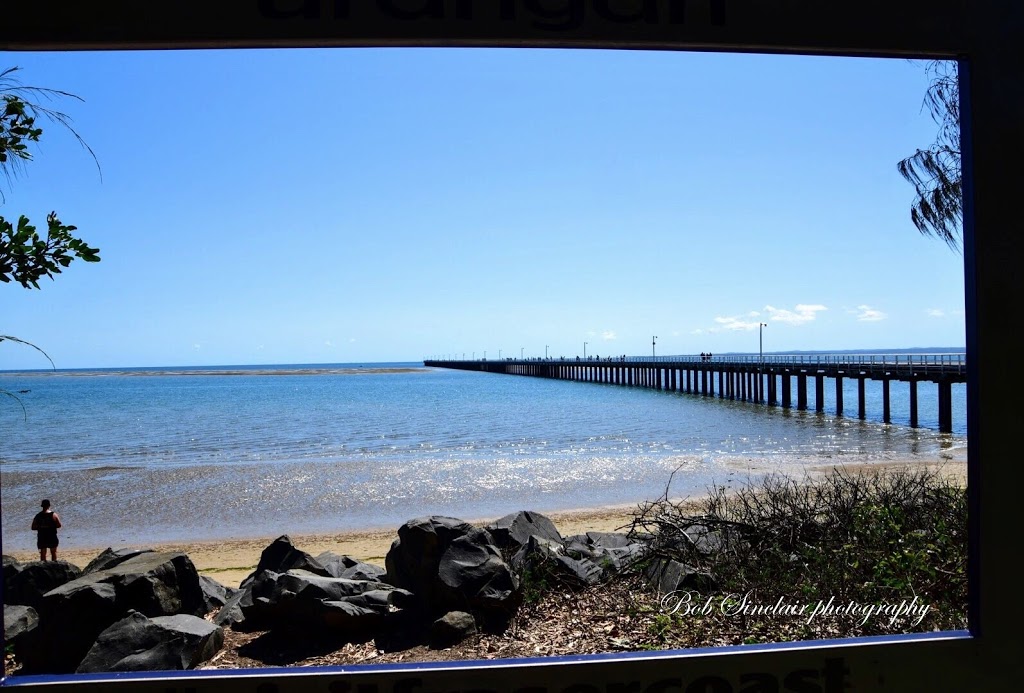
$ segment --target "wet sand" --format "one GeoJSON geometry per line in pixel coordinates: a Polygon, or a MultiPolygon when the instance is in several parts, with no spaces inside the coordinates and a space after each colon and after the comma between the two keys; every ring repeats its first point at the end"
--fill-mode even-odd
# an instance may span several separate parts
{"type": "MultiPolygon", "coordinates": [[[[158,543],[146,546],[161,551],[179,551],[187,554],[200,572],[225,585],[236,587],[255,567],[263,550],[276,536],[211,541],[200,538],[190,542],[158,543]]],[[[327,551],[349,555],[359,560],[383,566],[387,552],[397,535],[395,528],[318,534],[289,534],[294,545],[312,555],[327,551]]],[[[537,511],[549,517],[564,536],[593,531],[623,531],[629,527],[637,506],[631,505],[552,512],[537,511]]],[[[966,485],[966,457],[962,454],[933,459],[913,459],[880,463],[845,463],[841,465],[818,465],[807,470],[812,473],[825,473],[838,466],[847,471],[858,473],[910,467],[931,469],[957,483],[966,485]]],[[[106,547],[68,547],[59,549],[58,557],[83,567],[106,547]]],[[[16,551],[9,554],[20,561],[38,560],[36,552],[16,551]]],[[[497,518],[478,518],[466,520],[475,525],[483,525],[497,518]]]]}

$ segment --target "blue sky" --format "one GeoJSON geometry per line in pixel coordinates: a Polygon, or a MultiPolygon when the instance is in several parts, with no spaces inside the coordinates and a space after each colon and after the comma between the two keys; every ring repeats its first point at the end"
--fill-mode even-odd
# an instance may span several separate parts
{"type": "MultiPolygon", "coordinates": [[[[896,173],[896,161],[933,141],[936,127],[920,105],[928,81],[922,65],[900,60],[652,52],[470,49],[275,50],[5,54],[3,66],[20,65],[22,82],[74,92],[85,101],[60,103],[100,160],[102,180],[90,156],[56,125],[46,126],[36,160],[8,186],[0,214],[43,222],[51,209],[102,252],[100,264],[76,263],[38,292],[0,284],[0,331],[41,345],[61,368],[90,367],[409,361],[437,355],[558,355],[595,354],[648,354],[656,334],[659,354],[758,350],[758,322],[762,322],[765,351],[963,346],[963,259],[940,242],[920,236],[908,218],[913,189],[896,173]]],[[[0,368],[46,368],[46,360],[29,348],[0,343],[0,368]]]]}

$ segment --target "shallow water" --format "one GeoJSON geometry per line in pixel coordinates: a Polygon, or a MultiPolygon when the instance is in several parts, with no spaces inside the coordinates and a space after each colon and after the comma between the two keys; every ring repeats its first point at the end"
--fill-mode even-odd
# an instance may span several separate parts
{"type": "MultiPolygon", "coordinates": [[[[497,516],[521,508],[548,510],[635,503],[662,494],[673,470],[672,493],[682,495],[702,493],[712,482],[727,485],[773,470],[800,475],[807,467],[839,461],[879,461],[954,452],[965,448],[963,386],[954,390],[954,435],[906,427],[905,399],[893,384],[893,425],[880,423],[880,388],[869,387],[867,421],[644,389],[422,368],[414,364],[344,364],[325,367],[255,367],[0,374],[0,390],[21,391],[27,419],[13,401],[0,411],[4,549],[31,549],[35,535],[27,529],[41,497],[50,497],[64,520],[63,544],[94,546],[395,527],[408,518],[433,513],[472,518],[497,516]]],[[[920,387],[921,425],[935,427],[933,387],[920,387]]]]}

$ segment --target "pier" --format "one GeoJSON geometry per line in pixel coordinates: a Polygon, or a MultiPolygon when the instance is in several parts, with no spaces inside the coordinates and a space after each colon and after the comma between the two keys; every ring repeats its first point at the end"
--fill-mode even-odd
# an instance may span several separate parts
{"type": "Polygon", "coordinates": [[[909,383],[910,427],[918,427],[918,383],[930,383],[938,388],[938,425],[941,432],[952,432],[952,384],[967,382],[965,354],[771,355],[686,356],[583,358],[512,358],[500,360],[424,360],[424,366],[655,389],[802,410],[808,410],[808,380],[814,379],[814,411],[823,412],[825,407],[825,379],[832,380],[836,415],[844,416],[843,380],[849,378],[857,380],[857,418],[866,419],[865,382],[870,379],[882,382],[883,422],[891,423],[890,382],[900,381],[909,383]]]}

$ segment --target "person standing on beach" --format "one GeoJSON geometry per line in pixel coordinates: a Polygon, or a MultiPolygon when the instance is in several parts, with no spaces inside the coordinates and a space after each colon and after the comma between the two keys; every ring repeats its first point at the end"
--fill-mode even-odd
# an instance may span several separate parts
{"type": "Polygon", "coordinates": [[[63,526],[56,512],[50,509],[51,502],[45,498],[41,503],[42,510],[35,515],[30,528],[37,533],[37,547],[40,552],[40,561],[46,561],[46,552],[49,548],[51,561],[56,561],[57,549],[59,542],[57,534],[57,529],[63,526]]]}

